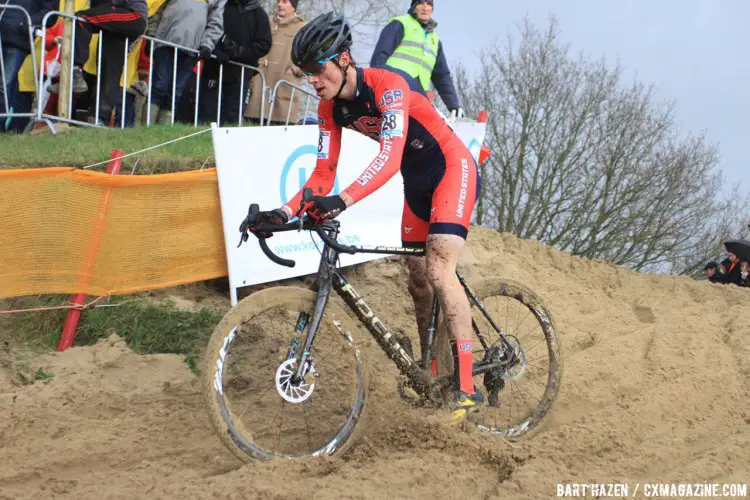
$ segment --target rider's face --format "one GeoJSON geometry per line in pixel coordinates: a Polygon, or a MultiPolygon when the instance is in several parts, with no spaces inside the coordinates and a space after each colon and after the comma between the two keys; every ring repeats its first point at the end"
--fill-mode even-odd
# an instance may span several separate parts
{"type": "Polygon", "coordinates": [[[328,61],[324,64],[302,69],[307,73],[308,79],[308,83],[313,86],[318,97],[324,100],[329,100],[334,98],[338,92],[343,80],[344,76],[341,68],[346,66],[348,54],[344,53],[336,59],[328,61]]]}

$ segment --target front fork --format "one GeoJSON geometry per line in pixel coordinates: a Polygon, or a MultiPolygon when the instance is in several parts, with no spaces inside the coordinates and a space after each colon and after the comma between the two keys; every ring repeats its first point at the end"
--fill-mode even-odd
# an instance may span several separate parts
{"type": "MultiPolygon", "coordinates": [[[[295,352],[298,348],[300,335],[309,321],[309,327],[295,373],[291,379],[295,382],[302,380],[306,373],[311,370],[317,376],[315,369],[310,359],[311,349],[322,319],[332,287],[331,265],[336,262],[337,252],[324,244],[323,251],[324,257],[321,261],[318,273],[318,287],[317,296],[312,318],[307,313],[300,311],[295,330],[295,336],[290,347],[289,358],[294,357],[293,347],[295,352]]],[[[338,233],[338,229],[333,229],[331,235],[335,240],[338,233]]]]}

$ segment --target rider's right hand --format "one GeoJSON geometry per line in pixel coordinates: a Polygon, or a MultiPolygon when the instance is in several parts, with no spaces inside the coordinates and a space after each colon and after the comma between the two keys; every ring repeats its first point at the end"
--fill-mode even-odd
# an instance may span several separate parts
{"type": "MultiPolygon", "coordinates": [[[[287,223],[289,219],[287,214],[283,209],[279,208],[268,211],[262,211],[258,213],[253,223],[252,223],[247,226],[249,230],[259,238],[268,238],[274,235],[272,232],[262,231],[258,231],[257,226],[259,224],[268,224],[281,225],[287,223]]],[[[242,227],[241,225],[240,231],[242,231],[242,227]]]]}

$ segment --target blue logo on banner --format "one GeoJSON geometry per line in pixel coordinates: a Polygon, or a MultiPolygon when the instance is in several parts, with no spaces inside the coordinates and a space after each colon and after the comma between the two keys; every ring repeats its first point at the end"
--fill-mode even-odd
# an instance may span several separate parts
{"type": "MultiPolygon", "coordinates": [[[[289,156],[282,170],[280,181],[280,193],[282,205],[287,203],[291,197],[304,187],[304,185],[312,172],[308,172],[305,167],[299,166],[296,170],[298,185],[294,188],[291,194],[287,192],[288,186],[287,182],[289,175],[294,175],[293,168],[296,162],[302,157],[308,155],[313,155],[317,160],[318,148],[314,145],[306,145],[298,148],[289,156]]],[[[339,189],[338,176],[336,176],[334,183],[333,191],[330,195],[335,195],[339,193],[339,189]]]]}
{"type": "Polygon", "coordinates": [[[481,145],[477,139],[472,139],[469,144],[468,148],[473,157],[478,164],[479,161],[479,157],[481,150],[481,145]]]}

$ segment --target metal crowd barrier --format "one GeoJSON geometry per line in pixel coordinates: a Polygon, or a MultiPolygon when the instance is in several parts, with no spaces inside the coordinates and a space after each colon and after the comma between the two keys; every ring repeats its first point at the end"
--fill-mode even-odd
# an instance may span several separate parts
{"type": "MultiPolygon", "coordinates": [[[[2,43],[2,33],[0,30],[0,85],[2,85],[2,91],[4,108],[4,112],[0,113],[0,117],[11,118],[16,117],[21,118],[28,117],[30,118],[34,116],[33,112],[23,113],[10,113],[10,104],[8,100],[8,94],[5,62],[2,53],[3,44],[2,43]]],[[[36,72],[37,64],[35,51],[33,50],[34,42],[33,28],[30,15],[24,8],[16,5],[6,4],[0,5],[0,20],[8,9],[17,10],[21,11],[26,16],[28,34],[30,45],[32,49],[31,54],[35,83],[35,88],[39,88],[36,78],[36,72]]]]}
{"type": "Polygon", "coordinates": [[[274,87],[270,97],[270,108],[267,120],[269,124],[272,119],[277,93],[280,87],[287,86],[291,88],[290,103],[285,122],[285,126],[288,126],[291,116],[291,112],[294,107],[294,100],[295,92],[299,91],[301,93],[307,95],[304,115],[302,114],[303,120],[308,117],[309,108],[311,99],[314,99],[316,103],[320,101],[320,98],[310,90],[286,80],[279,80],[274,87]]]}
{"type": "MultiPolygon", "coordinates": [[[[174,123],[176,78],[177,74],[177,59],[179,50],[198,55],[199,51],[176,44],[148,36],[140,37],[150,41],[150,51],[149,78],[147,104],[147,117],[146,124],[150,127],[150,108],[152,92],[153,53],[155,45],[165,45],[174,48],[171,109],[172,117],[172,123],[174,123]]],[[[244,110],[243,105],[246,101],[245,74],[246,70],[255,71],[262,81],[261,110],[260,126],[264,124],[263,119],[265,108],[265,98],[268,88],[265,76],[260,68],[231,61],[226,63],[241,68],[241,86],[239,104],[238,125],[242,127],[244,110]]],[[[194,114],[194,126],[198,125],[198,114],[200,98],[200,80],[202,72],[203,61],[199,61],[196,82],[196,100],[194,114]]],[[[217,113],[216,122],[220,124],[221,112],[224,62],[220,64],[217,103],[217,113]]]]}
{"type": "MultiPolygon", "coordinates": [[[[29,24],[29,33],[36,93],[36,110],[32,113],[2,113],[0,116],[25,117],[32,118],[25,131],[31,130],[38,123],[44,123],[55,133],[54,122],[62,122],[82,126],[101,126],[99,116],[101,92],[102,46],[103,36],[109,36],[103,31],[99,31],[99,39],[97,55],[97,72],[95,92],[94,123],[77,120],[73,117],[73,65],[75,50],[71,51],[70,79],[71,83],[68,98],[68,119],[44,112],[44,91],[49,82],[45,80],[46,29],[41,29],[41,64],[37,65],[30,14],[22,8],[14,5],[0,5],[0,15],[7,9],[16,9],[24,11],[29,24]]],[[[171,99],[172,124],[174,120],[176,104],[176,86],[177,58],[178,50],[197,55],[199,51],[144,35],[138,38],[150,41],[149,81],[146,108],[146,127],[151,125],[150,107],[152,95],[153,75],[153,54],[155,46],[162,45],[174,48],[172,92],[171,99]]],[[[260,124],[265,125],[266,94],[270,91],[263,71],[259,68],[231,61],[227,63],[241,68],[241,83],[238,119],[238,126],[243,125],[244,105],[251,86],[246,84],[245,77],[246,71],[253,71],[262,79],[260,124]]],[[[120,128],[125,128],[128,81],[128,59],[131,55],[130,38],[125,38],[122,78],[124,83],[122,87],[122,98],[120,102],[120,128]]],[[[75,21],[86,22],[83,18],[57,11],[50,11],[44,16],[41,25],[46,26],[50,16],[74,20],[71,44],[75,47],[75,42],[77,26],[75,21]]],[[[196,82],[196,95],[193,125],[198,126],[200,102],[200,83],[203,61],[199,61],[196,82]]],[[[221,123],[223,71],[225,62],[219,65],[219,75],[216,122],[221,123]]],[[[2,77],[3,87],[5,83],[5,70],[0,51],[0,68],[3,72],[2,77]]],[[[4,92],[6,108],[8,112],[7,92],[4,92]]]]}

